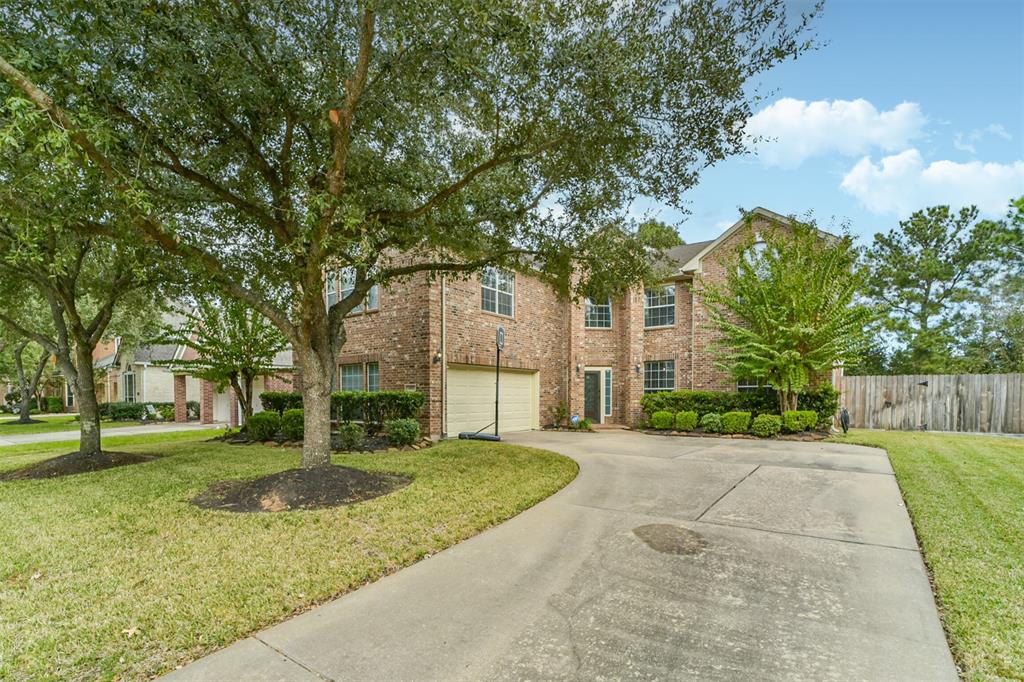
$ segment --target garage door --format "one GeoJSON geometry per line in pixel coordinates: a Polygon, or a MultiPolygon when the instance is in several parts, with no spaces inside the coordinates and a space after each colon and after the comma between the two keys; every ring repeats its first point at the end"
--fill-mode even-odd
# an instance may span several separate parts
{"type": "MultiPolygon", "coordinates": [[[[464,431],[476,432],[494,421],[495,369],[452,365],[448,370],[447,393],[447,431],[450,437],[464,431]]],[[[537,372],[502,369],[500,385],[500,433],[533,429],[539,428],[539,385],[537,372]]],[[[493,425],[485,430],[493,432],[493,425]]]]}

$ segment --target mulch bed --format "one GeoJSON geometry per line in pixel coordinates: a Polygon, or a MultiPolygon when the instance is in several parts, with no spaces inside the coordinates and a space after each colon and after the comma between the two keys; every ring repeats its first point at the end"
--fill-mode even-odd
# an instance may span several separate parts
{"type": "Polygon", "coordinates": [[[347,467],[330,465],[308,469],[291,469],[252,480],[233,480],[219,481],[191,501],[194,505],[206,509],[236,512],[274,512],[301,509],[319,509],[353,504],[385,495],[411,484],[412,478],[391,474],[373,473],[347,467]]]}
{"type": "MultiPolygon", "coordinates": [[[[354,453],[376,453],[390,451],[412,451],[424,449],[432,446],[433,442],[427,437],[422,438],[412,445],[397,447],[391,445],[386,436],[382,435],[366,436],[358,447],[352,450],[341,450],[335,433],[332,437],[332,450],[337,453],[347,452],[354,453]]],[[[242,433],[236,433],[227,435],[219,436],[208,439],[208,442],[222,442],[233,445],[263,445],[269,447],[296,448],[300,449],[303,445],[302,441],[287,441],[280,437],[274,440],[262,441],[252,440],[242,433]]]]}
{"type": "Polygon", "coordinates": [[[75,452],[42,461],[14,470],[0,473],[0,481],[46,479],[92,472],[123,466],[147,462],[155,460],[159,456],[106,451],[96,455],[86,456],[79,452],[75,452]]]}

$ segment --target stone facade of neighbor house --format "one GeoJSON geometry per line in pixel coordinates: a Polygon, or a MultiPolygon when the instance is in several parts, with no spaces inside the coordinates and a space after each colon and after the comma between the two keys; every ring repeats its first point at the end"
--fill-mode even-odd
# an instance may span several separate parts
{"type": "MultiPolygon", "coordinates": [[[[466,279],[414,277],[400,285],[374,292],[364,309],[354,312],[346,321],[347,339],[338,361],[338,389],[411,389],[425,392],[428,402],[421,419],[424,431],[434,436],[455,436],[459,431],[489,428],[494,412],[495,331],[501,325],[506,331],[506,347],[502,356],[500,424],[507,430],[539,427],[552,421],[552,411],[563,403],[570,415],[589,416],[594,422],[633,425],[641,416],[640,399],[646,391],[678,389],[737,390],[737,383],[715,363],[717,332],[700,297],[700,281],[722,281],[730,258],[770,226],[785,225],[787,219],[760,207],[712,241],[682,245],[669,251],[672,273],[661,287],[649,290],[636,289],[604,308],[561,300],[545,283],[524,273],[486,273],[466,279]]],[[[327,305],[344,295],[343,277],[328,278],[327,305]]]]}

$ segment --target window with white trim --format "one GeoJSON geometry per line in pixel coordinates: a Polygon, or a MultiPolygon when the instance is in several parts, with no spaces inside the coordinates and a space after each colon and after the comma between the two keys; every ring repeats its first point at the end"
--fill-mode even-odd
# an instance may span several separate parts
{"type": "Polygon", "coordinates": [[[375,392],[380,390],[380,381],[379,364],[376,362],[366,363],[366,380],[367,391],[375,392]]]}
{"type": "MultiPolygon", "coordinates": [[[[349,295],[355,287],[355,270],[351,267],[336,271],[328,272],[326,279],[326,302],[329,309],[349,295]]],[[[352,309],[351,313],[379,310],[379,285],[374,284],[367,293],[363,301],[352,309]]]]}
{"type": "Polygon", "coordinates": [[[340,391],[380,391],[380,371],[378,362],[368,362],[366,363],[350,363],[342,364],[340,368],[340,391]]]}
{"type": "Polygon", "coordinates": [[[755,392],[762,389],[762,387],[757,379],[751,378],[742,378],[737,381],[737,392],[755,392]]]}
{"type": "Polygon", "coordinates": [[[612,369],[604,369],[604,416],[610,416],[612,413],[612,369]]]}
{"type": "Polygon", "coordinates": [[[666,361],[649,361],[644,363],[644,393],[675,390],[675,365],[674,360],[668,360],[666,361]]]}
{"type": "Polygon", "coordinates": [[[135,380],[135,376],[134,372],[126,372],[123,376],[123,398],[125,402],[136,402],[135,380]]]}
{"type": "Polygon", "coordinates": [[[644,326],[648,328],[655,327],[670,326],[675,324],[676,294],[676,285],[667,285],[662,287],[645,289],[644,312],[644,326]]]}
{"type": "Polygon", "coordinates": [[[585,301],[584,311],[586,328],[612,328],[612,308],[610,298],[606,298],[604,302],[600,303],[594,303],[593,299],[587,297],[585,301]]]}
{"type": "Polygon", "coordinates": [[[481,275],[481,306],[482,310],[512,317],[514,313],[514,292],[515,282],[513,273],[492,266],[485,269],[481,275]]]}

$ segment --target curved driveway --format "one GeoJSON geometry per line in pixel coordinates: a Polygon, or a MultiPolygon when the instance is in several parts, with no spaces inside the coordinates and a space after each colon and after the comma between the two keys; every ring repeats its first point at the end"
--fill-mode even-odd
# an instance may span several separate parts
{"type": "Polygon", "coordinates": [[[391,576],[242,641],[169,676],[176,680],[546,680],[776,679],[957,680],[916,542],[886,455],[880,450],[837,444],[664,437],[615,431],[590,434],[533,432],[511,435],[508,441],[562,452],[580,462],[581,474],[569,487],[510,521],[391,576]]]}

